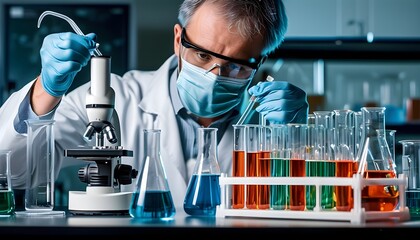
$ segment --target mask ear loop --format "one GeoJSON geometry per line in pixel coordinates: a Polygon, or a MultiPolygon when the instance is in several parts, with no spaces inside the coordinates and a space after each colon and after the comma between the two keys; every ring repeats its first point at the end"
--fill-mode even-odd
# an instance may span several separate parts
{"type": "MultiPolygon", "coordinates": [[[[67,21],[76,33],[79,35],[85,36],[85,35],[73,20],[67,16],[56,12],[50,11],[44,11],[40,16],[38,20],[37,27],[40,28],[41,23],[44,17],[48,15],[52,15],[63,19],[67,21]]],[[[102,53],[98,50],[99,45],[97,42],[96,47],[94,50],[94,56],[102,56],[102,53]]]]}

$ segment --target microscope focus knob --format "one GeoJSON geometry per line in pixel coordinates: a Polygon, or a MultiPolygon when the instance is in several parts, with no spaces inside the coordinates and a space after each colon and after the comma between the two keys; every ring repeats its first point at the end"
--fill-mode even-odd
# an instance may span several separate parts
{"type": "Polygon", "coordinates": [[[118,164],[115,169],[114,174],[115,180],[116,178],[120,185],[127,185],[132,183],[132,179],[136,178],[138,171],[134,169],[129,165],[122,164],[118,164]]]}

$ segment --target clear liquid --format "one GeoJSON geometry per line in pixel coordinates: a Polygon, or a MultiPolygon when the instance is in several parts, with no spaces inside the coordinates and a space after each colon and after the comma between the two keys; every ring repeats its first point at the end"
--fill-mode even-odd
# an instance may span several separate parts
{"type": "Polygon", "coordinates": [[[172,219],[175,214],[175,209],[170,191],[146,191],[145,196],[144,203],[143,205],[139,204],[139,198],[140,196],[138,192],[133,193],[132,199],[129,211],[130,215],[135,218],[146,218],[161,219],[165,220],[168,219],[172,219]]]}
{"type": "Polygon", "coordinates": [[[13,191],[0,191],[0,215],[10,215],[14,213],[15,208],[15,204],[13,191]]]}
{"type": "Polygon", "coordinates": [[[186,194],[184,201],[184,209],[187,214],[197,216],[215,216],[216,212],[216,208],[221,202],[219,178],[221,176],[218,174],[202,174],[200,175],[193,175],[190,181],[186,194]]]}

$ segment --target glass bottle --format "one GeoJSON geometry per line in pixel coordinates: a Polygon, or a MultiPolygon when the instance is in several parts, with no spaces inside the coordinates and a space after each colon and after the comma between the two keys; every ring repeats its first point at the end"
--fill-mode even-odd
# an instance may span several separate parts
{"type": "Polygon", "coordinates": [[[190,215],[197,216],[215,216],[216,212],[216,208],[221,202],[219,179],[221,173],[218,162],[217,141],[217,128],[198,128],[198,154],[192,176],[189,181],[187,190],[183,205],[185,212],[190,215]]]}
{"type": "Polygon", "coordinates": [[[160,152],[160,140],[161,130],[157,129],[143,129],[144,143],[143,147],[144,155],[141,171],[137,179],[135,191],[133,193],[129,211],[130,216],[134,218],[172,220],[176,212],[167,180],[167,178],[160,152]]]}
{"type": "MultiPolygon", "coordinates": [[[[361,107],[363,117],[362,140],[361,147],[357,155],[358,171],[365,178],[396,178],[396,169],[394,161],[385,136],[385,107],[361,107]]],[[[398,187],[393,185],[383,186],[385,185],[370,185],[364,187],[362,190],[362,207],[367,211],[393,211],[398,204],[399,196],[398,187]]]]}

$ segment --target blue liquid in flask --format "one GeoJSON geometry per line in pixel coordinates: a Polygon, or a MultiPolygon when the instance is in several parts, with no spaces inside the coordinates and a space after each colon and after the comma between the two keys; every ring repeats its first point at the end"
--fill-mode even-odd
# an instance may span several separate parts
{"type": "Polygon", "coordinates": [[[139,200],[140,194],[137,192],[133,193],[132,201],[129,212],[132,217],[143,218],[169,220],[173,218],[175,214],[176,210],[175,209],[170,191],[145,191],[144,202],[143,204],[139,204],[139,200]]]}
{"type": "Polygon", "coordinates": [[[201,175],[194,174],[191,179],[186,194],[184,201],[184,209],[187,214],[197,216],[215,216],[216,212],[216,206],[221,204],[220,189],[219,180],[220,174],[199,174],[201,175]]]}

